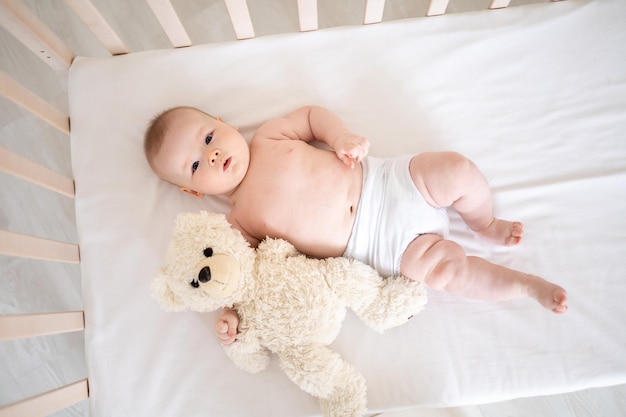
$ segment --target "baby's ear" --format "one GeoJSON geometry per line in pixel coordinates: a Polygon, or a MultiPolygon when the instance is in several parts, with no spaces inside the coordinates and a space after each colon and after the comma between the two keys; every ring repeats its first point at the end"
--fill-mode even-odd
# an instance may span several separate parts
{"type": "Polygon", "coordinates": [[[179,311],[184,310],[186,306],[182,303],[180,298],[170,289],[168,277],[163,273],[161,271],[151,284],[152,295],[159,303],[162,308],[167,311],[179,311]]]}

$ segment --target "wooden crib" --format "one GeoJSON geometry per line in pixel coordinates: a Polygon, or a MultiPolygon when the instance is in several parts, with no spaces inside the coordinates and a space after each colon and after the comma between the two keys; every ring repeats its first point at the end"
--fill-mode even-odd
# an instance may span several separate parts
{"type": "MultiPolygon", "coordinates": [[[[75,52],[70,43],[87,50],[99,40],[104,49],[93,48],[99,57],[133,54],[145,50],[188,47],[194,44],[184,24],[199,25],[191,16],[178,16],[175,5],[168,0],[146,0],[148,8],[138,2],[107,2],[91,0],[70,0],[43,3],[38,1],[0,0],[0,22],[4,30],[0,37],[7,46],[0,71],[0,90],[2,94],[3,123],[20,125],[11,130],[21,137],[4,137],[0,152],[0,168],[3,172],[3,216],[0,233],[0,250],[3,265],[2,292],[11,292],[16,280],[32,281],[31,291],[43,291],[40,286],[54,288],[58,281],[73,294],[68,302],[53,302],[38,309],[36,304],[24,309],[20,304],[22,293],[0,305],[0,338],[7,354],[20,349],[48,355],[55,347],[30,347],[53,335],[65,335],[72,344],[81,343],[85,326],[83,306],[75,297],[80,296],[80,270],[81,254],[76,229],[68,230],[67,224],[74,224],[74,182],[68,154],[62,159],[46,157],[48,146],[63,149],[69,154],[70,131],[75,120],[70,120],[68,104],[63,95],[66,90],[68,73],[77,55],[86,55],[90,52],[75,52]],[[137,28],[124,28],[125,36],[118,35],[119,16],[137,14],[145,9],[154,14],[137,20],[137,28]],[[40,65],[41,60],[49,66],[49,75],[42,79],[26,79],[25,66],[40,65]],[[72,28],[83,24],[96,38],[72,39],[72,28]],[[16,188],[24,189],[17,202],[12,199],[16,188]],[[15,40],[22,44],[20,53],[15,54],[15,40]],[[30,157],[29,146],[38,148],[30,157]],[[46,231],[59,229],[51,237],[46,231]],[[22,201],[25,195],[36,202],[22,201]],[[153,21],[161,26],[145,24],[153,21]]],[[[243,0],[210,1],[213,28],[204,33],[201,43],[225,43],[284,32],[327,30],[328,26],[366,25],[408,17],[417,19],[444,14],[456,5],[446,0],[425,0],[408,7],[413,14],[409,17],[394,11],[394,2],[379,0],[352,1],[344,20],[330,16],[338,5],[320,4],[315,0],[290,1],[287,9],[272,10],[269,6],[243,0]],[[261,19],[264,13],[294,14],[279,28],[270,27],[261,19]]],[[[1,399],[12,403],[0,405],[0,416],[44,416],[66,409],[67,416],[86,412],[90,395],[90,376],[84,367],[84,347],[75,347],[71,350],[78,355],[75,368],[86,373],[77,377],[74,372],[42,377],[41,390],[17,387],[1,399]],[[49,387],[55,380],[61,386],[49,387]]],[[[461,6],[473,10],[507,8],[510,0],[489,0],[461,6]]],[[[203,8],[202,2],[189,0],[191,10],[203,8]]],[[[616,192],[625,191],[622,181],[616,185],[616,192]]],[[[615,244],[623,246],[625,241],[617,239],[615,244]]],[[[3,357],[3,361],[11,361],[11,357],[3,357]]],[[[626,382],[617,378],[614,383],[626,382]]],[[[557,7],[546,4],[540,7],[557,7]]]]}

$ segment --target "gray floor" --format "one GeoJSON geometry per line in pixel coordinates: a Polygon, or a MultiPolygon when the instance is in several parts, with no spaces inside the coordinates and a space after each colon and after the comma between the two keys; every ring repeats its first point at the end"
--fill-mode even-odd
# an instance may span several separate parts
{"type": "MultiPolygon", "coordinates": [[[[85,377],[83,334],[79,333],[0,343],[0,406],[85,377]]],[[[79,266],[15,258],[0,257],[0,313],[26,313],[82,309],[79,266]]],[[[626,385],[551,396],[521,399],[499,403],[444,409],[417,409],[383,413],[383,417],[459,417],[626,416],[626,385]]],[[[77,242],[73,201],[0,172],[0,228],[62,241],[77,242]]],[[[69,138],[46,125],[4,98],[0,98],[0,145],[65,175],[71,176],[69,138]]],[[[66,79],[21,46],[11,35],[0,29],[0,68],[62,110],[67,111],[66,79]]],[[[145,2],[114,0],[92,0],[132,51],[169,48],[170,44],[145,2]]],[[[173,4],[178,12],[194,43],[230,41],[234,36],[223,1],[214,0],[174,0],[173,4]]],[[[26,4],[67,43],[78,55],[107,56],[107,52],[62,1],[24,0],[26,4]]],[[[248,2],[257,36],[297,31],[297,9],[295,0],[265,0],[261,2],[248,2]]],[[[361,24],[364,0],[318,0],[320,27],[361,24]]],[[[388,0],[384,14],[384,20],[424,16],[427,6],[427,1],[388,0]]],[[[451,0],[448,12],[464,12],[486,8],[490,0],[451,0]]],[[[54,416],[88,416],[88,402],[83,402],[54,416]]],[[[513,1],[512,5],[541,2],[535,0],[513,1]]]]}

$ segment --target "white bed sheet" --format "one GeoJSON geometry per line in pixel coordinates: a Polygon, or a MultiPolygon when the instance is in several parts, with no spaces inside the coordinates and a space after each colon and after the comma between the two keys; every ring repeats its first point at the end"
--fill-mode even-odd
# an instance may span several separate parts
{"type": "Polygon", "coordinates": [[[626,276],[626,3],[620,0],[573,1],[467,14],[391,22],[373,26],[338,29],[99,59],[77,59],[71,67],[69,86],[78,231],[81,248],[88,370],[92,416],[318,416],[318,403],[291,383],[273,361],[268,370],[253,376],[234,368],[213,337],[214,314],[163,313],[149,294],[149,282],[163,259],[176,213],[201,209],[227,211],[224,201],[195,200],[153,177],[142,155],[142,136],[149,119],[163,109],[177,105],[198,106],[238,126],[247,138],[265,120],[306,104],[320,104],[337,112],[353,130],[371,139],[371,155],[379,156],[452,149],[466,154],[481,167],[493,187],[498,216],[525,221],[527,235],[521,247],[500,248],[472,235],[453,213],[450,235],[471,253],[511,267],[542,275],[568,288],[571,310],[562,318],[548,313],[531,300],[497,303],[478,302],[431,291],[428,308],[406,325],[380,336],[349,314],[334,347],[368,379],[370,412],[410,407],[472,404],[626,383],[626,276]]]}

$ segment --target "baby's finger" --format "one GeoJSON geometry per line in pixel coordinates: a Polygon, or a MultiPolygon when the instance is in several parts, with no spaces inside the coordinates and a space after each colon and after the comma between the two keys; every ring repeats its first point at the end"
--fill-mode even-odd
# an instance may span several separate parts
{"type": "Polygon", "coordinates": [[[355,164],[355,163],[354,159],[349,156],[349,155],[341,153],[342,154],[338,154],[339,159],[346,165],[352,169],[354,168],[355,164]]]}
{"type": "Polygon", "coordinates": [[[230,336],[233,337],[235,336],[237,332],[238,322],[237,318],[228,316],[223,316],[220,321],[221,325],[220,327],[221,333],[226,333],[230,336]]]}
{"type": "Polygon", "coordinates": [[[351,156],[355,161],[360,162],[364,159],[367,154],[367,149],[363,147],[361,147],[354,150],[353,151],[351,156]]]}
{"type": "Polygon", "coordinates": [[[227,331],[226,333],[222,333],[218,334],[218,340],[223,343],[227,341],[231,341],[235,339],[235,335],[230,335],[227,331]]]}
{"type": "Polygon", "coordinates": [[[231,332],[227,331],[226,332],[220,333],[217,334],[218,341],[224,346],[228,346],[235,342],[236,338],[234,333],[234,331],[232,335],[231,332]]]}
{"type": "Polygon", "coordinates": [[[223,346],[229,346],[236,342],[236,338],[232,337],[234,338],[222,339],[220,339],[220,344],[223,346]]]}
{"type": "Polygon", "coordinates": [[[215,325],[215,329],[216,333],[220,334],[224,334],[228,333],[230,327],[228,322],[224,317],[220,317],[216,323],[215,325]]]}
{"type": "Polygon", "coordinates": [[[347,152],[347,157],[351,159],[354,163],[358,163],[360,162],[364,159],[367,154],[367,150],[362,147],[356,147],[347,152]]]}
{"type": "Polygon", "coordinates": [[[233,345],[236,341],[234,338],[226,341],[223,341],[221,342],[222,346],[229,346],[233,345]]]}

